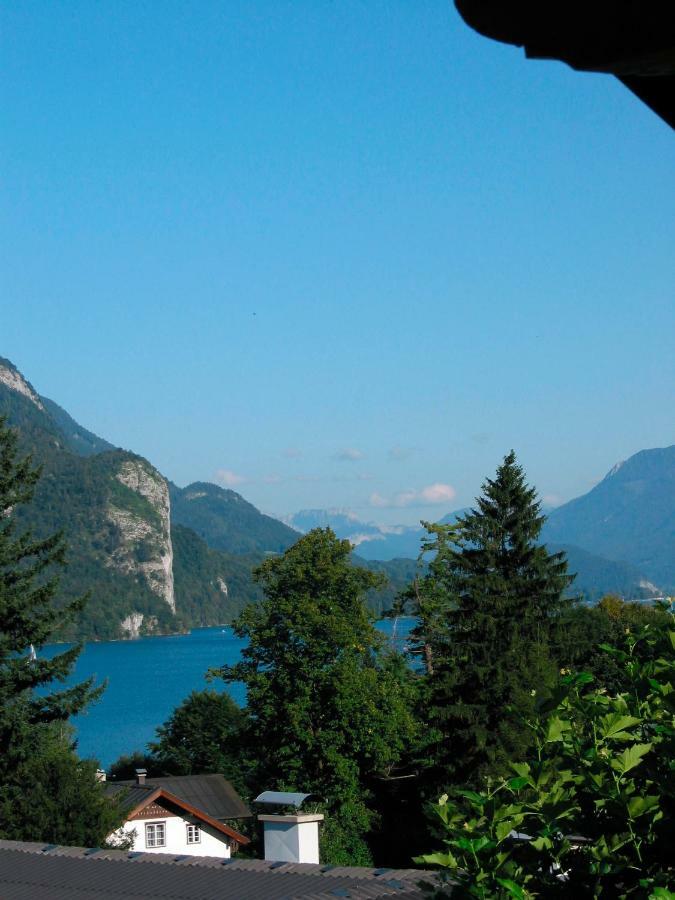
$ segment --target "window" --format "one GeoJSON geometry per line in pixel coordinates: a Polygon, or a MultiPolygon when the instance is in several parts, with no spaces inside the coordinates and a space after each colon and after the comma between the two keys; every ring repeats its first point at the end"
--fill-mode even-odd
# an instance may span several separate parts
{"type": "Polygon", "coordinates": [[[166,839],[165,822],[157,822],[159,823],[146,824],[145,828],[146,844],[146,848],[162,847],[166,846],[166,839]]]}
{"type": "Polygon", "coordinates": [[[201,839],[200,825],[191,824],[187,824],[186,828],[187,836],[187,844],[193,844],[200,843],[201,839]]]}

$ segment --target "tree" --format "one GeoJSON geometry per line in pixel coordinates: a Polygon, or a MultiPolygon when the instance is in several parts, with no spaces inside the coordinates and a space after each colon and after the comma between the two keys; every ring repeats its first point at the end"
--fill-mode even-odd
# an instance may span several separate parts
{"type": "MultiPolygon", "coordinates": [[[[584,671],[593,675],[595,684],[617,694],[626,689],[626,671],[617,658],[601,649],[603,645],[618,646],[623,641],[626,630],[637,632],[646,627],[657,630],[662,629],[672,623],[672,617],[669,612],[649,604],[628,602],[615,595],[609,594],[603,597],[596,606],[578,605],[565,612],[561,621],[561,627],[555,643],[554,653],[561,666],[576,671],[584,671]]],[[[635,648],[634,655],[642,661],[649,661],[655,652],[653,644],[643,640],[635,648]]]]}
{"type": "Polygon", "coordinates": [[[441,789],[449,777],[470,780],[524,749],[520,717],[532,710],[537,692],[545,691],[555,683],[556,667],[548,651],[558,615],[567,606],[563,593],[572,580],[567,574],[564,553],[551,554],[537,542],[544,521],[534,488],[529,487],[512,451],[506,456],[493,479],[486,479],[475,509],[460,517],[455,525],[432,527],[435,558],[421,589],[423,604],[420,638],[434,656],[432,671],[426,676],[426,707],[423,711],[432,744],[427,750],[433,764],[426,774],[431,791],[441,789]]]}
{"type": "MultiPolygon", "coordinates": [[[[614,695],[594,685],[590,673],[566,674],[549,702],[541,704],[532,722],[522,724],[531,732],[534,751],[528,762],[514,762],[479,791],[455,790],[452,797],[444,795],[435,808],[440,821],[446,850],[424,857],[419,861],[438,865],[448,872],[452,897],[519,898],[538,896],[669,898],[675,883],[672,840],[675,811],[675,631],[660,618],[636,633],[623,634],[622,646],[603,648],[621,667],[626,690],[614,695]]],[[[449,896],[442,889],[434,894],[439,897],[449,896]]]]}
{"type": "MultiPolygon", "coordinates": [[[[72,742],[62,727],[69,717],[79,712],[101,692],[90,679],[67,688],[53,689],[54,682],[63,682],[71,672],[81,648],[78,644],[49,658],[38,653],[54,630],[70,620],[82,609],[85,598],[62,604],[57,603],[58,576],[54,572],[64,563],[65,543],[60,533],[41,540],[34,539],[29,531],[17,533],[15,518],[17,510],[31,501],[40,472],[32,466],[30,457],[19,458],[16,435],[0,417],[0,835],[49,840],[55,832],[46,817],[40,818],[42,829],[38,835],[30,812],[32,803],[55,804],[67,780],[77,781],[84,767],[89,774],[82,784],[88,784],[92,805],[98,808],[102,790],[89,775],[92,764],[79,762],[72,748],[72,742]],[[30,648],[38,650],[37,658],[31,659],[30,648]]],[[[78,840],[86,833],[90,843],[103,840],[108,823],[107,815],[98,819],[93,815],[84,823],[90,812],[70,810],[58,831],[60,838],[78,840]]]]}
{"type": "Polygon", "coordinates": [[[118,829],[124,818],[123,797],[112,799],[105,793],[105,785],[98,778],[96,760],[80,760],[75,750],[72,726],[59,722],[40,725],[34,730],[32,752],[19,762],[10,783],[4,783],[0,789],[0,829],[3,839],[41,841],[57,844],[92,847],[105,845],[109,836],[118,829]]]}
{"type": "Polygon", "coordinates": [[[158,740],[149,745],[153,755],[151,765],[169,775],[185,775],[217,772],[223,774],[236,788],[240,793],[246,794],[246,753],[243,746],[245,736],[246,714],[228,694],[209,690],[192,692],[173,712],[167,721],[157,729],[158,740]]]}
{"type": "Polygon", "coordinates": [[[327,816],[322,835],[322,857],[329,863],[369,864],[370,858],[366,837],[376,818],[370,805],[372,778],[389,775],[415,729],[409,706],[410,676],[388,657],[383,640],[364,604],[365,591],[381,582],[372,572],[350,565],[351,544],[337,538],[330,529],[314,529],[281,556],[267,560],[254,573],[264,592],[262,604],[248,606],[234,625],[235,634],[248,640],[240,663],[219,670],[225,681],[242,681],[246,685],[249,720],[249,745],[255,752],[255,777],[258,788],[299,790],[316,793],[324,799],[327,816]]]}

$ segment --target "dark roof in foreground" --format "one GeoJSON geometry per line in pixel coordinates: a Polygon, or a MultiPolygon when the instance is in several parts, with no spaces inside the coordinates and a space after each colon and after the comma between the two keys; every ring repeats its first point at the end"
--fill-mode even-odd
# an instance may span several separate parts
{"type": "Polygon", "coordinates": [[[135,808],[140,805],[147,796],[159,787],[215,819],[235,819],[251,817],[252,813],[231,784],[220,774],[204,774],[200,775],[147,778],[143,785],[138,785],[136,781],[111,781],[106,784],[108,790],[111,794],[122,787],[129,789],[128,802],[130,807],[135,808]]]}
{"type": "Polygon", "coordinates": [[[397,900],[418,900],[425,895],[418,886],[420,879],[434,878],[431,873],[414,870],[375,869],[272,862],[236,859],[224,860],[212,857],[194,857],[109,850],[89,849],[0,840],[0,897],[4,900],[126,900],[197,900],[335,900],[340,897],[355,900],[377,900],[382,897],[397,900]]]}

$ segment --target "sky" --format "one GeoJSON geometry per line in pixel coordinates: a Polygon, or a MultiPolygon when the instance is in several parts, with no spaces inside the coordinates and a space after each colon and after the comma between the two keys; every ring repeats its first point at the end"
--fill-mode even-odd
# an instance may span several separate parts
{"type": "Polygon", "coordinates": [[[276,516],[316,507],[346,507],[367,521],[411,524],[469,504],[511,447],[548,504],[583,494],[616,462],[641,449],[675,443],[675,255],[674,248],[675,142],[669,128],[611,76],[576,73],[559,63],[526,60],[521,50],[482,38],[463,23],[450,0],[301,0],[91,3],[24,2],[0,6],[0,348],[37,388],[102,437],[145,456],[177,484],[215,479],[276,516]]]}

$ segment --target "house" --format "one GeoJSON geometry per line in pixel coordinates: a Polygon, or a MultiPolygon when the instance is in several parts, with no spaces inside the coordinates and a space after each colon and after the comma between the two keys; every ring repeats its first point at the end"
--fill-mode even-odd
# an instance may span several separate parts
{"type": "Polygon", "coordinates": [[[132,837],[132,850],[147,853],[163,853],[193,856],[205,856],[229,859],[241,845],[249,843],[249,839],[234,827],[237,820],[251,817],[251,812],[228,781],[220,774],[148,778],[145,770],[139,769],[135,781],[107,782],[106,791],[110,797],[122,793],[127,812],[124,825],[108,839],[112,842],[120,842],[132,837]]]}

